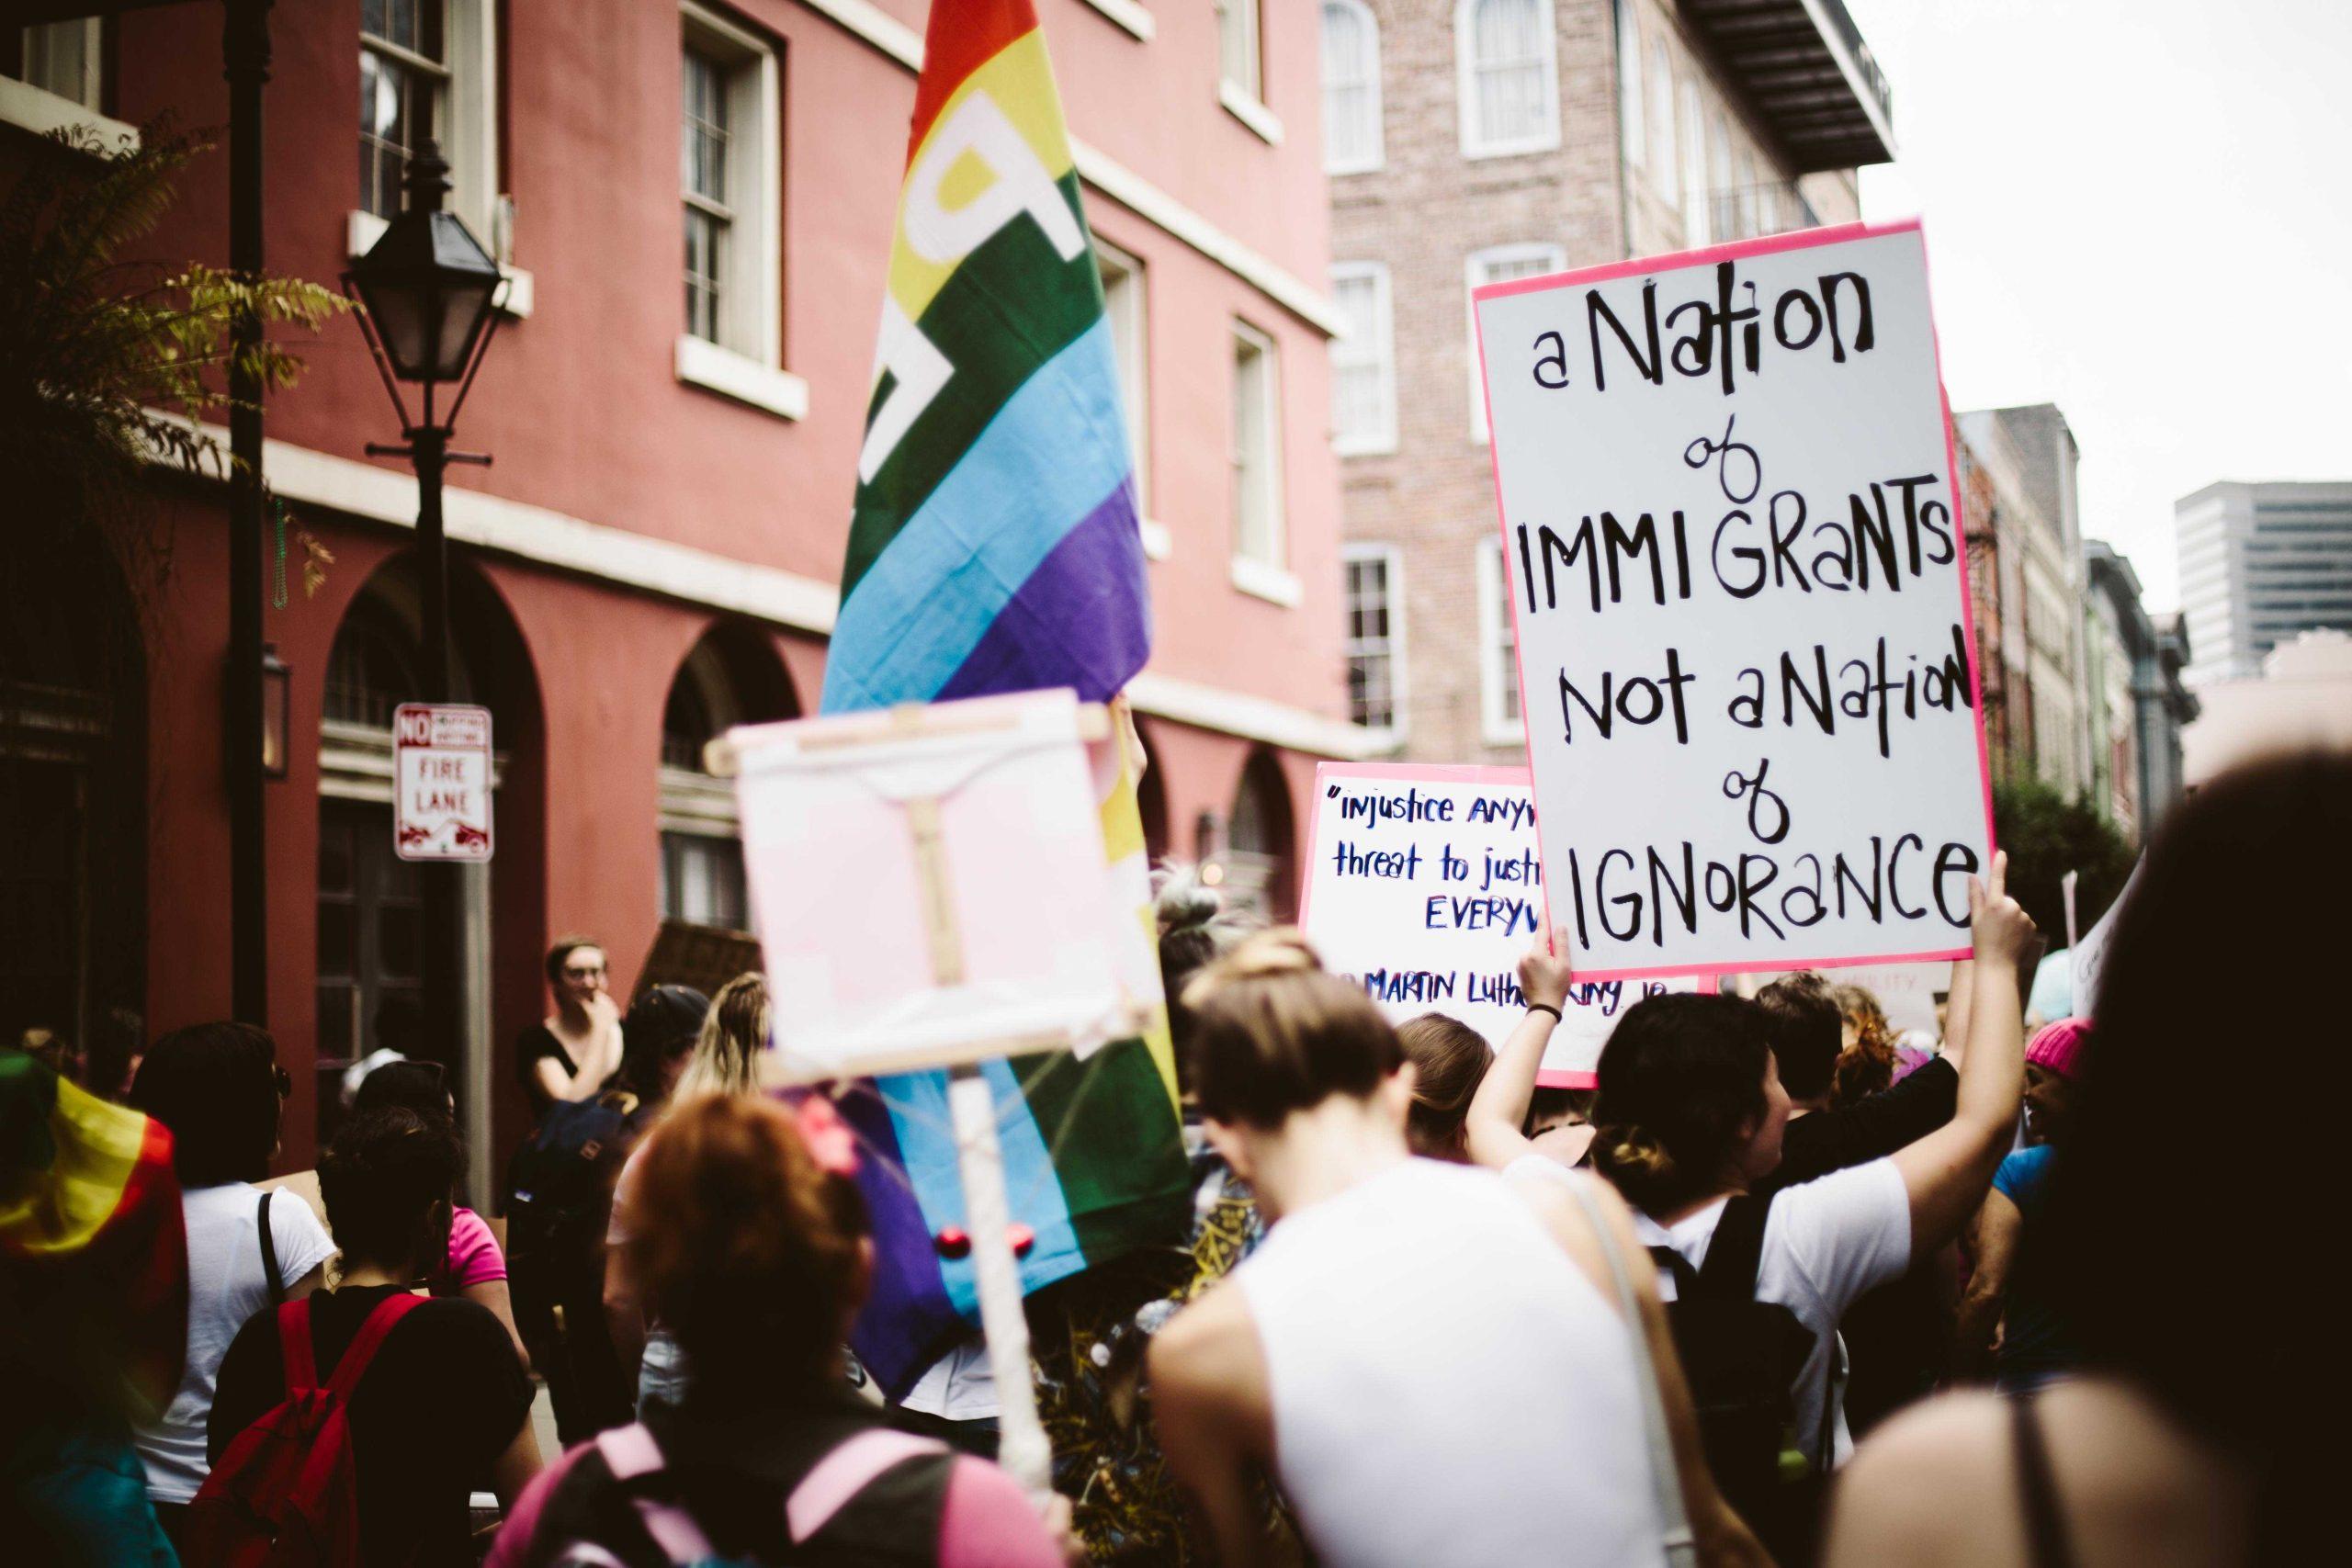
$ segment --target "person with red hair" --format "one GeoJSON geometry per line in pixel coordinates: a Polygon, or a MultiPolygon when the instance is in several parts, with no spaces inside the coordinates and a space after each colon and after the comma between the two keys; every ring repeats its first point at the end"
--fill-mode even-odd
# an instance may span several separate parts
{"type": "Polygon", "coordinates": [[[875,1254],[855,1184],[852,1136],[825,1100],[812,1096],[796,1110],[767,1098],[715,1093],[675,1106],[647,1143],[631,1195],[640,1226],[634,1247],[646,1294],[695,1370],[678,1405],[650,1408],[643,1423],[607,1430],[572,1450],[526,1493],[503,1526],[492,1568],[526,1568],[588,1561],[630,1568],[718,1559],[749,1565],[821,1561],[1001,1568],[1059,1568],[1063,1557],[1038,1510],[1004,1472],[934,1440],[893,1430],[846,1382],[842,1344],[870,1285],[875,1254]]]}

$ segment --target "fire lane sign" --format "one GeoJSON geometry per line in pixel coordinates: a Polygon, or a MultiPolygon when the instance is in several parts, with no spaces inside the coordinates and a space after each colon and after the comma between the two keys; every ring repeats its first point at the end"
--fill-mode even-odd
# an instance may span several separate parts
{"type": "Polygon", "coordinates": [[[492,857],[492,716],[488,709],[477,705],[403,704],[397,710],[395,720],[395,851],[400,859],[412,861],[489,862],[492,857]]]}

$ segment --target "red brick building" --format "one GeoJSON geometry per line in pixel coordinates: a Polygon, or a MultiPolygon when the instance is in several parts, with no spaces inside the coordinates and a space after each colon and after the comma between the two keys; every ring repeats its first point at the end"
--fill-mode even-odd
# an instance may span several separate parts
{"type": "MultiPolygon", "coordinates": [[[[462,1062],[479,1161],[509,1145],[522,1116],[505,1043],[547,1009],[539,956],[559,931],[598,936],[624,995],[664,913],[728,925],[745,919],[730,790],[700,772],[701,741],[728,724],[812,709],[832,618],[925,6],[922,0],[585,0],[556,7],[491,0],[339,0],[275,8],[265,144],[268,268],[332,281],[397,207],[397,169],[428,107],[454,167],[453,206],[514,274],[510,303],[455,440],[496,462],[450,472],[458,689],[496,715],[496,860],[465,884],[462,1062]]],[[[1338,467],[1328,442],[1329,301],[1316,14],[1306,6],[1039,0],[1108,276],[1144,493],[1158,646],[1133,694],[1153,763],[1143,804],[1155,851],[1224,855],[1233,879],[1284,908],[1315,759],[1361,747],[1343,717],[1338,467]]],[[[315,595],[295,583],[264,632],[290,672],[286,776],[266,785],[269,1020],[297,1078],[285,1158],[310,1162],[324,1071],[371,1044],[378,1009],[418,987],[422,914],[413,871],[390,853],[389,710],[416,691],[420,602],[409,555],[417,490],[406,466],[363,451],[399,434],[356,323],[343,320],[306,348],[308,374],[268,407],[267,482],[333,560],[315,595]]],[[[6,1022],[87,1030],[126,1007],[153,1032],[230,1011],[229,850],[220,731],[228,597],[224,491],[172,480],[141,525],[171,551],[69,588],[136,602],[139,654],[123,680],[66,649],[42,686],[89,731],[18,773],[51,850],[10,874],[7,897],[91,936],[12,960],[22,986],[6,1022]]],[[[0,52],[0,141],[64,121],[224,123],[220,6],[188,0],[24,30],[0,52]]],[[[196,164],[149,256],[225,260],[226,160],[196,164]]],[[[0,745],[29,757],[31,721],[8,721],[0,745]]]]}
{"type": "Polygon", "coordinates": [[[1525,760],[1487,436],[1471,338],[1468,290],[1486,283],[1857,218],[1855,165],[1893,156],[1886,85],[1838,0],[1325,0],[1328,166],[1332,177],[1332,292],[1351,330],[1334,348],[1334,442],[1343,459],[1348,539],[1346,590],[1352,716],[1386,751],[1428,761],[1510,763],[1525,760]]]}

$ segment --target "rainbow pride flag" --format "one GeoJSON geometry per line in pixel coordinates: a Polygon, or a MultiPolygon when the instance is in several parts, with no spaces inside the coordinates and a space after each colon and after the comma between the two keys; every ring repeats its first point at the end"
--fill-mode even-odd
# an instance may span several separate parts
{"type": "MultiPolygon", "coordinates": [[[[837,621],[820,704],[826,713],[1067,685],[1091,702],[1116,696],[1149,655],[1149,620],[1133,468],[1098,268],[1042,31],[1029,0],[939,0],[932,6],[900,199],[837,621]]],[[[989,1063],[1012,1215],[1036,1236],[1022,1274],[1031,1291],[1144,1245],[1181,1239],[1191,1205],[1165,1013],[1145,1038],[1106,1045],[1081,1061],[1065,1053],[989,1063]]],[[[874,1221],[877,1277],[852,1345],[893,1398],[978,1319],[969,1262],[941,1258],[933,1238],[964,1216],[944,1072],[882,1078],[840,1108],[868,1149],[861,1178],[874,1221]]],[[[1097,761],[1107,863],[1150,931],[1143,840],[1129,761],[1114,742],[1097,761]]]]}
{"type": "Polygon", "coordinates": [[[88,1094],[22,1052],[0,1050],[0,1336],[12,1350],[37,1348],[55,1363],[39,1370],[61,1376],[103,1368],[122,1397],[124,1412],[153,1419],[169,1403],[182,1377],[189,1276],[180,1191],[171,1163],[172,1134],[159,1122],[88,1094]]]}

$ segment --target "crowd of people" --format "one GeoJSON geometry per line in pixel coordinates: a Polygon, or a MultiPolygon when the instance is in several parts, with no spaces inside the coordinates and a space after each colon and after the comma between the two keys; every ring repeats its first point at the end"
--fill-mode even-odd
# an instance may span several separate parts
{"type": "Polygon", "coordinates": [[[0,1325],[22,1397],[0,1457],[0,1538],[51,1562],[566,1564],[1168,1562],[1363,1565],[1881,1563],[2186,1568],[2304,1561],[2324,1549],[2324,1423],[2343,1364],[2327,1292],[2303,1277],[2326,1232],[2309,1218],[2345,1069],[2325,985],[2352,869],[2352,757],[2308,754],[2259,763],[2206,785],[2157,833],[2113,930],[2093,1016],[2027,1023],[2038,935],[1994,863],[1970,890],[1972,956],[1954,967],[1939,1040],[1895,1039],[1869,994],[1801,972],[1756,991],[1650,996],[1618,1021],[1589,1094],[1537,1087],[1573,976],[1551,942],[1521,962],[1525,1018],[1498,1046],[1439,1014],[1395,1024],[1293,930],[1253,930],[1192,878],[1172,876],[1161,898],[1161,953],[1201,1203],[1178,1268],[1103,1273],[1031,1304],[1089,1321],[1035,1337],[1060,1494],[1035,1497],[989,1461],[994,1425],[945,1395],[994,1376],[977,1344],[943,1357],[929,1401],[883,1402],[844,1347],[876,1265],[855,1174],[865,1155],[825,1097],[763,1089],[762,1055],[792,1027],[790,998],[748,973],[716,992],[651,987],[622,1016],[598,945],[570,938],[547,957],[555,1010],[518,1042],[515,1065],[537,1117],[489,1218],[459,1203],[463,1149],[440,1068],[385,1053],[359,1080],[317,1170],[270,1178],[289,1079],[266,1032],[230,1022],[174,1030],[145,1050],[120,1110],[74,1085],[59,1051],[0,1053],[0,1122],[11,1134],[0,1204],[0,1325]],[[107,1258],[61,1247],[95,1170],[177,1186],[178,1291],[91,1289],[107,1258]],[[133,1329],[171,1314],[177,1357],[136,1357],[133,1329]],[[563,1451],[542,1454],[533,1406],[543,1386],[563,1451]],[[104,1335],[138,1377],[84,1352],[104,1335]]]}

